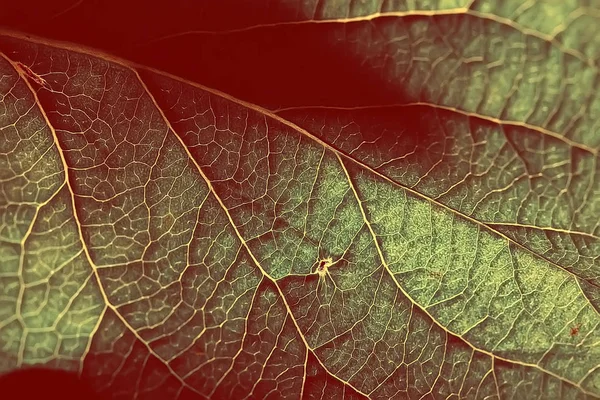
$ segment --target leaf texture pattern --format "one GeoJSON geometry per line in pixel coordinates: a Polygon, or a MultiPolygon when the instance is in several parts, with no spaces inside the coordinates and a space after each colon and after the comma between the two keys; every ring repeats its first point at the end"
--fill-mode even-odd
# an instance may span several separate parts
{"type": "MultiPolygon", "coordinates": [[[[292,20],[230,26],[214,38],[213,46],[268,31],[318,29],[331,45],[344,49],[398,94],[352,106],[323,99],[251,103],[148,66],[73,46],[4,32],[0,37],[0,370],[8,371],[35,364],[77,372],[91,381],[98,393],[113,398],[530,399],[584,399],[600,397],[600,208],[597,44],[581,31],[597,16],[586,7],[565,5],[558,15],[550,2],[439,1],[435,2],[318,2],[292,20]]],[[[159,46],[199,35],[191,30],[156,41],[159,46]]]]}

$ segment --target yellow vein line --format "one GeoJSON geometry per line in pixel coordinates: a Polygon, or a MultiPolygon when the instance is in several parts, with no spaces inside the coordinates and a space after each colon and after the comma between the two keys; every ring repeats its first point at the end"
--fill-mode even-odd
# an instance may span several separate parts
{"type": "Polygon", "coordinates": [[[447,15],[463,15],[469,12],[467,7],[456,8],[441,10],[418,10],[387,12],[378,12],[362,16],[325,19],[311,19],[292,21],[276,22],[253,25],[225,30],[190,30],[162,36],[138,44],[138,46],[145,46],[154,43],[186,36],[199,35],[223,35],[247,32],[260,29],[293,26],[328,24],[334,24],[338,23],[345,24],[356,22],[363,22],[388,17],[398,17],[423,16],[427,17],[447,15]]]}
{"type": "MultiPolygon", "coordinates": [[[[229,211],[212,185],[212,183],[191,153],[188,147],[177,133],[166,116],[136,69],[131,68],[138,80],[160,114],[166,124],[183,148],[190,160],[191,160],[206,183],[209,189],[219,204],[226,216],[237,237],[257,267],[266,278],[273,283],[286,308],[288,313],[298,332],[304,344],[309,351],[314,351],[308,343],[301,330],[281,289],[274,278],[270,276],[260,263],[242,236],[229,211]]],[[[331,376],[342,383],[351,387],[359,393],[367,397],[368,396],[350,383],[343,380],[329,371],[319,358],[315,354],[315,358],[324,370],[328,372],[331,376]]]]}
{"type": "Polygon", "coordinates": [[[387,263],[382,250],[377,240],[377,236],[368,220],[361,200],[357,192],[354,184],[342,159],[339,153],[335,154],[345,174],[359,207],[365,224],[370,232],[381,261],[384,267],[387,271],[394,282],[407,299],[425,314],[439,327],[445,331],[459,337],[469,346],[474,350],[489,356],[492,360],[497,359],[510,363],[530,367],[539,370],[557,379],[568,383],[578,388],[583,392],[591,396],[596,396],[596,394],[587,391],[576,383],[570,380],[544,368],[536,364],[513,360],[496,355],[486,350],[477,347],[469,342],[460,334],[452,332],[443,326],[427,309],[420,306],[416,300],[412,298],[399,282],[387,263]]]}
{"type": "Polygon", "coordinates": [[[535,37],[550,43],[556,47],[562,52],[570,55],[580,60],[595,70],[597,69],[595,61],[589,58],[583,53],[576,49],[567,46],[557,40],[555,36],[544,33],[524,26],[508,18],[499,16],[494,14],[481,12],[476,10],[469,10],[468,14],[479,18],[492,21],[515,29],[526,35],[535,37]]]}
{"type": "Polygon", "coordinates": [[[108,309],[108,305],[105,303],[102,310],[99,315],[98,319],[94,327],[90,332],[85,348],[82,353],[84,353],[80,361],[79,359],[78,372],[79,376],[83,375],[84,363],[85,358],[89,355],[93,340],[95,337],[105,317],[106,311],[108,309]]]}
{"type": "MultiPolygon", "coordinates": [[[[68,177],[69,173],[68,166],[58,139],[56,132],[39,100],[36,92],[27,79],[23,78],[22,79],[28,87],[44,119],[46,124],[52,132],[53,141],[61,160],[62,166],[65,172],[66,181],[66,185],[69,190],[75,225],[77,226],[77,231],[82,247],[83,251],[96,279],[100,293],[105,303],[115,314],[124,325],[140,342],[144,344],[150,354],[163,362],[163,363],[172,375],[183,385],[190,388],[194,392],[200,394],[197,390],[190,386],[177,375],[170,365],[159,356],[137,332],[109,301],[101,280],[96,266],[92,259],[84,239],[81,223],[79,221],[77,208],[75,202],[75,192],[68,177]]],[[[10,60],[5,54],[1,53],[6,58],[10,60]]],[[[11,60],[13,66],[16,64],[11,60]]]]}
{"type": "Polygon", "coordinates": [[[533,225],[514,222],[501,222],[485,221],[481,221],[481,223],[490,226],[494,226],[499,227],[503,226],[512,227],[523,228],[535,230],[549,231],[553,232],[579,236],[583,236],[595,239],[600,240],[600,236],[591,233],[579,231],[574,231],[567,229],[558,228],[547,226],[539,226],[533,225]]]}
{"type": "Polygon", "coordinates": [[[83,4],[84,0],[79,0],[66,7],[62,10],[49,17],[48,20],[56,19],[57,18],[71,11],[76,8],[82,4],[83,4]]]}
{"type": "MultiPolygon", "coordinates": [[[[470,6],[463,7],[441,10],[421,10],[378,12],[361,16],[337,18],[311,19],[292,21],[276,22],[252,25],[244,27],[224,30],[189,30],[159,37],[143,42],[138,43],[137,46],[141,47],[150,45],[154,43],[187,36],[202,35],[224,35],[240,33],[263,29],[291,26],[330,24],[344,24],[360,22],[370,22],[378,19],[395,17],[400,18],[415,16],[428,17],[459,15],[467,15],[494,22],[514,29],[525,35],[531,36],[550,43],[564,53],[573,56],[586,64],[593,69],[597,69],[595,61],[588,57],[584,53],[561,42],[554,36],[525,26],[506,17],[470,9],[470,6]]],[[[587,15],[592,15],[589,11],[587,15]]]]}
{"type": "Polygon", "coordinates": [[[271,111],[277,114],[289,111],[327,110],[358,111],[376,109],[387,109],[417,107],[430,107],[436,109],[452,112],[466,116],[479,119],[500,125],[524,128],[552,137],[565,143],[570,146],[580,149],[598,156],[598,149],[593,148],[584,144],[573,140],[556,132],[543,127],[525,122],[514,120],[504,120],[500,118],[481,114],[477,112],[469,111],[456,107],[436,104],[429,102],[409,102],[411,103],[395,104],[369,105],[352,107],[330,106],[297,106],[281,108],[271,111]]]}
{"type": "Polygon", "coordinates": [[[307,348],[306,348],[303,366],[302,385],[301,383],[300,399],[304,399],[304,392],[306,384],[307,375],[308,361],[309,351],[311,351],[307,348]]]}

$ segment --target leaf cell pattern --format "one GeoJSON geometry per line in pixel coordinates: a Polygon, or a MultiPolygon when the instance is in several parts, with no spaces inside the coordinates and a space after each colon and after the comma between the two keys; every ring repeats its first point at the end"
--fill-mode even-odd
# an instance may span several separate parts
{"type": "Polygon", "coordinates": [[[462,10],[461,24],[453,13],[401,17],[383,14],[403,12],[400,3],[427,9],[425,2],[367,2],[329,2],[319,5],[318,18],[359,18],[343,26],[333,20],[331,29],[357,45],[354,52],[413,97],[413,103],[358,108],[295,106],[269,110],[156,70],[76,48],[6,35],[0,37],[0,370],[8,371],[36,363],[78,372],[92,380],[98,391],[116,398],[259,398],[454,399],[600,398],[599,195],[596,78],[594,48],[572,39],[587,15],[574,6],[566,23],[526,17],[544,5],[506,3],[499,9],[479,0],[468,4],[440,1],[432,10],[462,10]],[[377,64],[381,54],[391,54],[392,64],[377,64]],[[451,38],[461,39],[460,55],[451,38]]]}

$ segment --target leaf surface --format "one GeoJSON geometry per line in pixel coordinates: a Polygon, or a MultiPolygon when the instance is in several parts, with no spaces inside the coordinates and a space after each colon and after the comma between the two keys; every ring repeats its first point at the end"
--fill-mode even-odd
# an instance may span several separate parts
{"type": "MultiPolygon", "coordinates": [[[[600,254],[597,109],[597,69],[594,42],[575,41],[581,25],[595,16],[581,7],[522,6],[477,1],[471,4],[425,3],[407,7],[367,3],[327,3],[290,21],[270,20],[234,25],[205,41],[193,35],[195,44],[210,43],[209,49],[293,31],[292,41],[310,31],[361,64],[386,90],[372,90],[360,103],[361,92],[296,98],[255,94],[255,105],[155,69],[72,46],[7,34],[0,37],[0,260],[0,347],[4,372],[34,363],[78,372],[92,380],[98,391],[119,398],[485,398],[600,398],[598,258],[600,254]],[[549,17],[568,15],[567,24],[549,17]]],[[[186,34],[172,37],[186,47],[186,34]]],[[[254,84],[265,83],[268,67],[254,84]]]]}

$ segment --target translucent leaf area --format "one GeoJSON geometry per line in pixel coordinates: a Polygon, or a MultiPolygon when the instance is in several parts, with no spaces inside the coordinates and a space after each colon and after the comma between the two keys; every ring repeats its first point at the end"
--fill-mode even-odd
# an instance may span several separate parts
{"type": "Polygon", "coordinates": [[[136,37],[165,59],[177,44],[206,52],[237,45],[230,66],[241,66],[253,40],[310,41],[316,37],[364,71],[337,93],[318,79],[284,98],[277,93],[294,92],[294,76],[281,77],[291,60],[266,58],[255,80],[237,77],[223,65],[221,88],[207,87],[219,77],[195,57],[184,69],[165,72],[140,54],[131,62],[89,48],[0,31],[0,373],[36,366],[73,373],[86,381],[94,394],[107,399],[600,399],[600,88],[598,79],[600,5],[593,2],[441,1],[360,1],[290,2],[286,19],[274,11],[248,21],[237,20],[208,35],[182,21],[181,32],[162,33],[148,27],[154,37],[136,37]],[[247,99],[232,97],[245,87],[247,99]],[[265,85],[270,73],[276,83],[265,85]]]}

